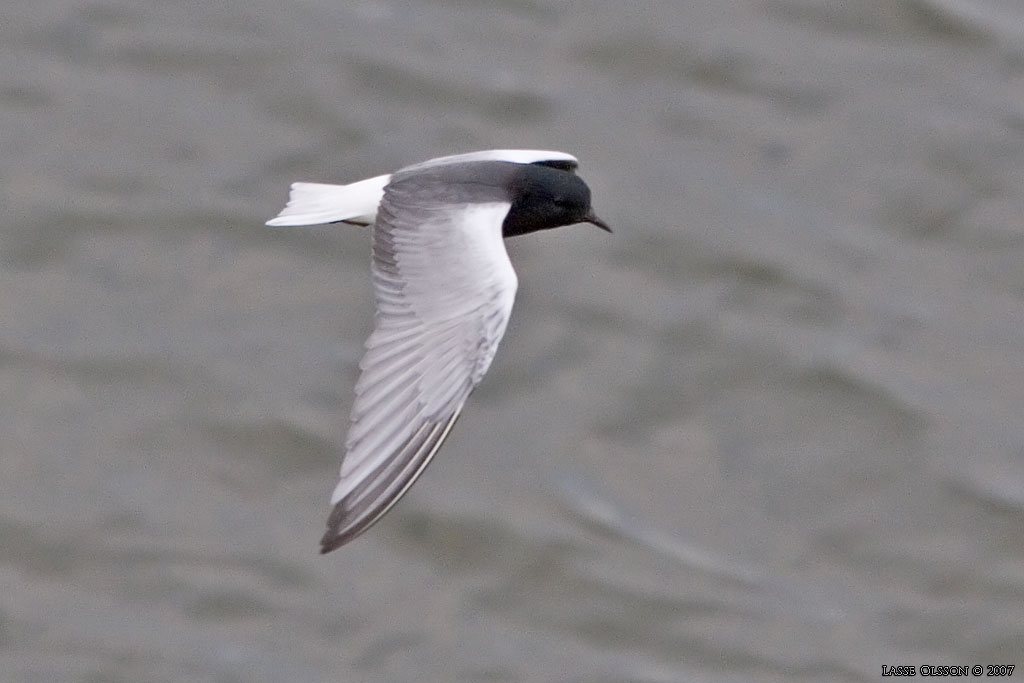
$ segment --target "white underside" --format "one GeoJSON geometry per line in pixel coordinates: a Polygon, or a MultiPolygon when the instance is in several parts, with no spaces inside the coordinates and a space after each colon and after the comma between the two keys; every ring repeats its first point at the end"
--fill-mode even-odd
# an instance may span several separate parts
{"type": "Polygon", "coordinates": [[[458,410],[491,365],[511,313],[518,281],[505,249],[501,228],[510,203],[497,202],[452,208],[441,220],[424,226],[427,230],[397,231],[394,235],[402,282],[391,282],[390,277],[378,272],[378,309],[375,330],[368,341],[360,378],[338,484],[330,501],[335,505],[367,480],[380,475],[402,445],[426,422],[443,423],[458,410]]]}

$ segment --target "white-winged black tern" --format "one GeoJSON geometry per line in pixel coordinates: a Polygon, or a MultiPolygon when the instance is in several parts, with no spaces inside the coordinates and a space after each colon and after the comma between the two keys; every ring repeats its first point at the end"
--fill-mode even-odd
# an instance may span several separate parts
{"type": "Polygon", "coordinates": [[[561,152],[530,150],[492,150],[433,159],[395,172],[346,185],[293,183],[287,207],[267,225],[286,226],[344,223],[373,226],[372,272],[376,303],[375,327],[366,344],[338,484],[331,499],[332,508],[320,552],[332,551],[364,532],[387,512],[419,477],[448,435],[468,397],[489,368],[509,320],[518,283],[502,238],[584,222],[612,231],[592,212],[589,187],[576,175],[577,158],[561,152]]]}

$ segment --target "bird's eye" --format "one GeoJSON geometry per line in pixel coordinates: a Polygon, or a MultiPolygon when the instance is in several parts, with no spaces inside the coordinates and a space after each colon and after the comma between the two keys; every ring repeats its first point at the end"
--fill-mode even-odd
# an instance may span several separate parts
{"type": "Polygon", "coordinates": [[[561,207],[566,206],[569,202],[565,197],[557,196],[553,198],[554,204],[561,207]]]}

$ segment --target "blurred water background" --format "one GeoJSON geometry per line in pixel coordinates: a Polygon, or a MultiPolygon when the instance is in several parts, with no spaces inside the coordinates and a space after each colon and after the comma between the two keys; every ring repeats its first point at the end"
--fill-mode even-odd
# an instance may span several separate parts
{"type": "Polygon", "coordinates": [[[159,2],[37,0],[6,6],[0,28],[0,680],[46,683],[421,681],[627,682],[710,681],[876,681],[885,665],[1024,663],[1024,6],[1017,0],[716,0],[629,3],[526,0],[159,2]],[[284,230],[262,226],[283,204],[291,180],[349,182],[443,154],[501,146],[572,151],[614,236],[581,225],[509,242],[521,284],[516,310],[499,356],[446,447],[411,493],[365,537],[326,558],[316,552],[336,474],[362,343],[372,323],[368,232],[339,226],[284,230]]]}

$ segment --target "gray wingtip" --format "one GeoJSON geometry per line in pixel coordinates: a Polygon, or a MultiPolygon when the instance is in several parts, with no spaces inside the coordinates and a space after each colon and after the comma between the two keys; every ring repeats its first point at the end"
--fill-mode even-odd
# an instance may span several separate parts
{"type": "Polygon", "coordinates": [[[420,476],[444,442],[461,413],[463,404],[459,403],[448,417],[440,421],[429,421],[424,423],[398,452],[398,457],[405,465],[391,472],[373,492],[355,503],[343,498],[335,504],[327,520],[327,529],[321,539],[321,554],[329,553],[361,535],[383,517],[404,495],[411,486],[420,476]]]}
{"type": "Polygon", "coordinates": [[[326,554],[335,550],[354,538],[358,534],[348,533],[342,533],[340,530],[345,517],[345,511],[342,502],[338,502],[332,509],[327,521],[327,528],[320,541],[320,554],[326,554]]]}

